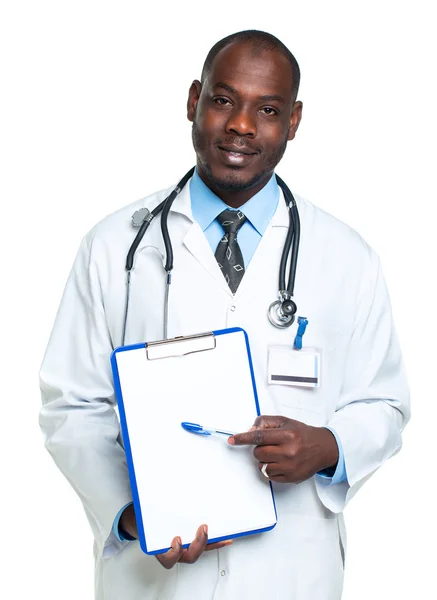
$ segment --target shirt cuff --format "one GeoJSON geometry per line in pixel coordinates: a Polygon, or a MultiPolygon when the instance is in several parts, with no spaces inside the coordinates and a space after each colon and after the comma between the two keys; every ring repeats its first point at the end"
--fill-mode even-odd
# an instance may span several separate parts
{"type": "Polygon", "coordinates": [[[114,520],[112,530],[114,534],[119,541],[133,541],[137,539],[119,528],[119,524],[120,518],[125,509],[134,503],[130,502],[123,507],[117,514],[114,520]]]}
{"type": "Polygon", "coordinates": [[[343,448],[340,440],[335,430],[330,427],[324,427],[327,429],[333,434],[337,443],[339,456],[338,460],[337,465],[333,473],[333,468],[329,469],[325,469],[317,473],[318,476],[323,478],[328,481],[326,481],[326,485],[331,485],[336,484],[342,482],[347,482],[347,476],[343,448]]]}

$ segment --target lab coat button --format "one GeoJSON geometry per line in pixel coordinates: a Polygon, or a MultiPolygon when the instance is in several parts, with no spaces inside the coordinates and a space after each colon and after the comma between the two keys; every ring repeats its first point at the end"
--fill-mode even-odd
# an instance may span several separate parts
{"type": "Polygon", "coordinates": [[[236,306],[235,305],[231,305],[230,308],[230,309],[233,313],[236,309],[236,306]]]}
{"type": "Polygon", "coordinates": [[[221,573],[220,574],[222,577],[226,575],[226,571],[225,570],[221,570],[221,573]]]}

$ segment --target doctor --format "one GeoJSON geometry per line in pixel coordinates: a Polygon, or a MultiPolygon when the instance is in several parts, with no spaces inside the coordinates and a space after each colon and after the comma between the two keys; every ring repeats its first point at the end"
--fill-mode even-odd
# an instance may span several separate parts
{"type": "MultiPolygon", "coordinates": [[[[174,186],[119,210],[96,225],[83,239],[65,290],[41,370],[42,407],[40,421],[48,451],[80,497],[94,535],[96,600],[163,600],[214,599],[337,600],[341,597],[346,544],[342,509],[374,471],[401,448],[401,432],[409,417],[408,390],[379,258],[355,231],[305,200],[296,196],[301,232],[294,295],[299,310],[291,327],[275,328],[267,317],[267,310],[278,295],[278,269],[289,226],[289,212],[273,171],[296,133],[302,116],[302,103],[296,100],[300,70],[293,56],[278,39],[261,31],[240,32],[218,42],[207,56],[200,81],[191,83],[187,106],[197,160],[195,172],[175,200],[167,219],[175,259],[166,324],[168,338],[234,326],[244,327],[249,336],[262,416],[228,443],[253,445],[253,466],[273,481],[279,522],[272,532],[208,546],[207,523],[201,525],[189,549],[182,550],[177,531],[170,551],[158,557],[144,555],[139,546],[123,445],[117,417],[109,358],[113,349],[121,344],[162,339],[166,298],[166,252],[158,216],[151,224],[136,251],[130,276],[129,310],[125,324],[126,256],[135,235],[131,214],[145,207],[152,210],[168,196],[174,186]],[[297,315],[309,318],[302,345],[321,356],[320,388],[268,382],[268,359],[278,348],[291,353],[298,330],[297,315]]],[[[151,461],[160,461],[158,448],[151,461]]]]}

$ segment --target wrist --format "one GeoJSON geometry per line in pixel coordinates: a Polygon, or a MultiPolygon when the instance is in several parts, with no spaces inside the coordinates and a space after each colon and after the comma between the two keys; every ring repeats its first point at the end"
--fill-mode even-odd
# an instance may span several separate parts
{"type": "Polygon", "coordinates": [[[322,426],[320,429],[321,465],[322,465],[319,471],[322,471],[328,469],[335,470],[337,466],[339,458],[339,450],[338,446],[337,441],[333,433],[328,429],[322,426]]]}
{"type": "Polygon", "coordinates": [[[119,524],[119,533],[125,533],[132,537],[136,539],[138,538],[138,533],[135,514],[134,507],[131,503],[123,512],[120,517],[119,524]]]}

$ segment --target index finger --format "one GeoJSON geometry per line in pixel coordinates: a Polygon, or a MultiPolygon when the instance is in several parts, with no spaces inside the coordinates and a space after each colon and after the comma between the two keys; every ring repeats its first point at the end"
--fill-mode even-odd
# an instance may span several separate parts
{"type": "Polygon", "coordinates": [[[281,430],[277,429],[254,429],[254,430],[242,433],[236,434],[228,438],[228,443],[232,445],[278,445],[280,442],[281,430]]]}

